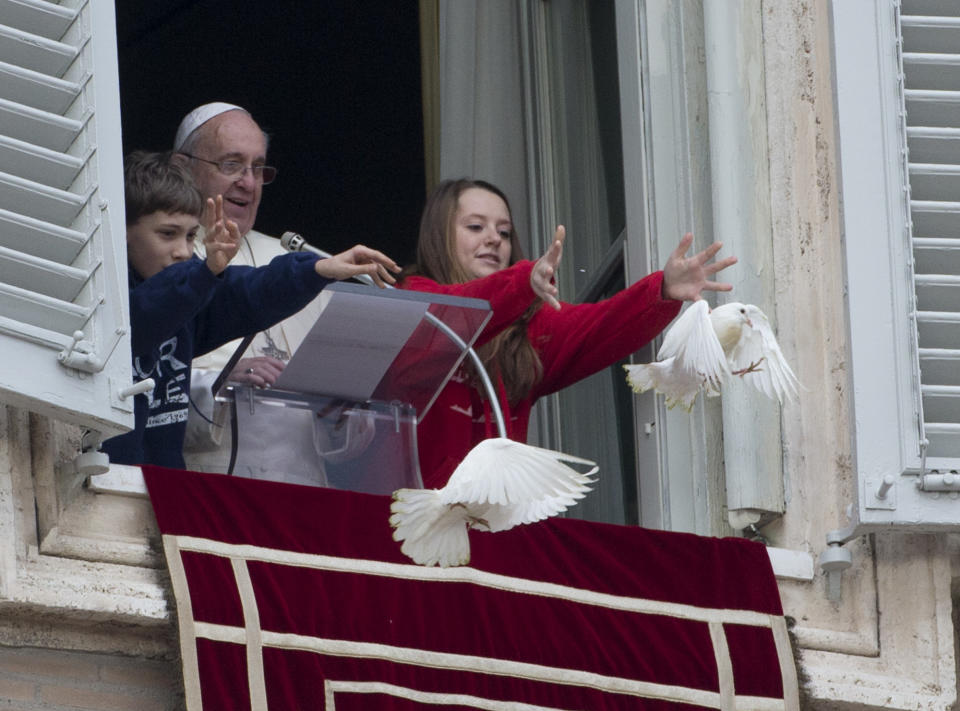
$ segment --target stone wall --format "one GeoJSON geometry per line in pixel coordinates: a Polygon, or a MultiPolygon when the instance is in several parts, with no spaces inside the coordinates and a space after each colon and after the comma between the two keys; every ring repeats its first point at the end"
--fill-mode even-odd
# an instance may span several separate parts
{"type": "Polygon", "coordinates": [[[0,709],[15,709],[19,711],[76,711],[80,709],[102,711],[180,711],[184,706],[179,661],[158,661],[92,653],[63,651],[26,647],[22,648],[0,647],[0,709]]]}

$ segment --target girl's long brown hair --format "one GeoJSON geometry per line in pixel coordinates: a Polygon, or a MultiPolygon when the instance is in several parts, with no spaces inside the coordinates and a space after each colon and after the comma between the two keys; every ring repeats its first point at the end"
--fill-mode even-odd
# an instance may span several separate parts
{"type": "MultiPolygon", "coordinates": [[[[494,194],[503,200],[510,215],[510,206],[506,195],[497,187],[484,180],[465,179],[441,181],[428,197],[421,219],[415,265],[406,269],[403,275],[419,274],[442,284],[464,283],[471,280],[455,257],[455,222],[460,194],[471,188],[478,188],[494,194]]],[[[542,364],[527,335],[527,325],[541,302],[537,299],[523,315],[493,339],[476,350],[491,378],[502,378],[510,404],[514,404],[526,397],[542,377],[542,364]]],[[[520,261],[524,256],[513,225],[510,236],[511,246],[510,265],[520,261]]]]}

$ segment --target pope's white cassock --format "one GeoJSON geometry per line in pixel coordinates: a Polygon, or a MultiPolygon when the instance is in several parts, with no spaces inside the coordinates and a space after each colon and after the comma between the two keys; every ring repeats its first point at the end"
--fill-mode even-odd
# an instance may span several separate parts
{"type": "MultiPolygon", "coordinates": [[[[237,461],[233,473],[239,476],[310,485],[327,486],[325,463],[349,459],[355,449],[362,448],[370,439],[356,429],[365,427],[363,418],[350,418],[348,427],[334,429],[311,410],[291,407],[262,406],[252,426],[247,422],[240,432],[237,461]]],[[[229,403],[215,401],[211,391],[212,386],[240,344],[238,339],[194,360],[190,387],[191,403],[184,449],[185,464],[189,470],[223,473],[228,471],[232,446],[231,415],[229,403]]],[[[256,334],[243,357],[268,356],[286,362],[314,324],[321,309],[319,300],[315,299],[297,314],[265,331],[256,334]]],[[[252,230],[242,237],[240,248],[231,265],[263,266],[276,256],[286,253],[277,239],[252,230]]],[[[197,254],[204,258],[202,237],[197,236],[197,254]]]]}

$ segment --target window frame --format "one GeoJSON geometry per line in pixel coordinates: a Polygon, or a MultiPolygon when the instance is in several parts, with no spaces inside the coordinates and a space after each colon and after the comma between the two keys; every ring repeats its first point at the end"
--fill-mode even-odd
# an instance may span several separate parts
{"type": "MultiPolygon", "coordinates": [[[[706,114],[706,104],[691,112],[690,101],[704,100],[702,73],[691,73],[686,65],[696,48],[689,47],[690,21],[681,4],[664,0],[615,0],[626,221],[622,244],[622,271],[628,285],[659,269],[683,232],[706,236],[712,233],[709,210],[694,208],[710,204],[709,173],[694,168],[692,154],[707,156],[706,126],[690,116],[706,114]]],[[[722,427],[719,403],[697,401],[692,414],[668,410],[653,393],[631,396],[640,525],[710,535],[730,532],[723,517],[725,496],[720,435],[722,427]]],[[[557,217],[552,115],[549,109],[546,26],[540,0],[528,0],[522,5],[520,34],[525,61],[524,94],[530,144],[536,149],[529,161],[529,188],[537,234],[545,234],[557,217]]],[[[558,410],[557,395],[538,401],[531,430],[543,445],[562,449],[564,440],[558,410]]],[[[633,356],[637,363],[654,359],[659,338],[633,356]]]]}
{"type": "MultiPolygon", "coordinates": [[[[634,192],[627,195],[627,232],[626,259],[628,284],[660,268],[682,234],[690,230],[703,240],[712,233],[711,189],[709,172],[694,167],[694,156],[708,157],[706,90],[704,68],[690,66],[692,52],[702,51],[690,44],[690,36],[702,31],[700,14],[692,15],[682,4],[668,0],[616,0],[624,149],[625,185],[634,192]]],[[[730,533],[723,516],[726,498],[722,451],[722,415],[718,401],[698,398],[691,412],[667,409],[662,400],[649,392],[633,400],[640,479],[641,525],[708,535],[730,533]]],[[[660,338],[634,357],[637,362],[654,359],[660,338]]]]}

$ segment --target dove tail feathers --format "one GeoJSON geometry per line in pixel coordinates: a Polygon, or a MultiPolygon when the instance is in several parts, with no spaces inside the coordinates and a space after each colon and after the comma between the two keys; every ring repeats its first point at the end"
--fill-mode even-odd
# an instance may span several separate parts
{"type": "Polygon", "coordinates": [[[626,379],[628,384],[636,394],[640,394],[655,387],[655,383],[652,369],[646,364],[625,364],[623,367],[627,374],[626,379]]]}
{"type": "Polygon", "coordinates": [[[470,561],[470,550],[465,517],[442,502],[438,491],[431,489],[400,489],[394,492],[389,523],[394,528],[393,539],[402,543],[401,551],[416,563],[427,566],[437,565],[444,567],[464,565],[470,561]]]}
{"type": "Polygon", "coordinates": [[[627,373],[626,380],[635,393],[640,394],[651,389],[665,396],[665,403],[669,410],[677,406],[689,412],[702,386],[710,392],[715,392],[716,388],[702,376],[690,376],[675,364],[675,359],[671,357],[664,361],[641,364],[627,364],[623,366],[627,373]]]}

